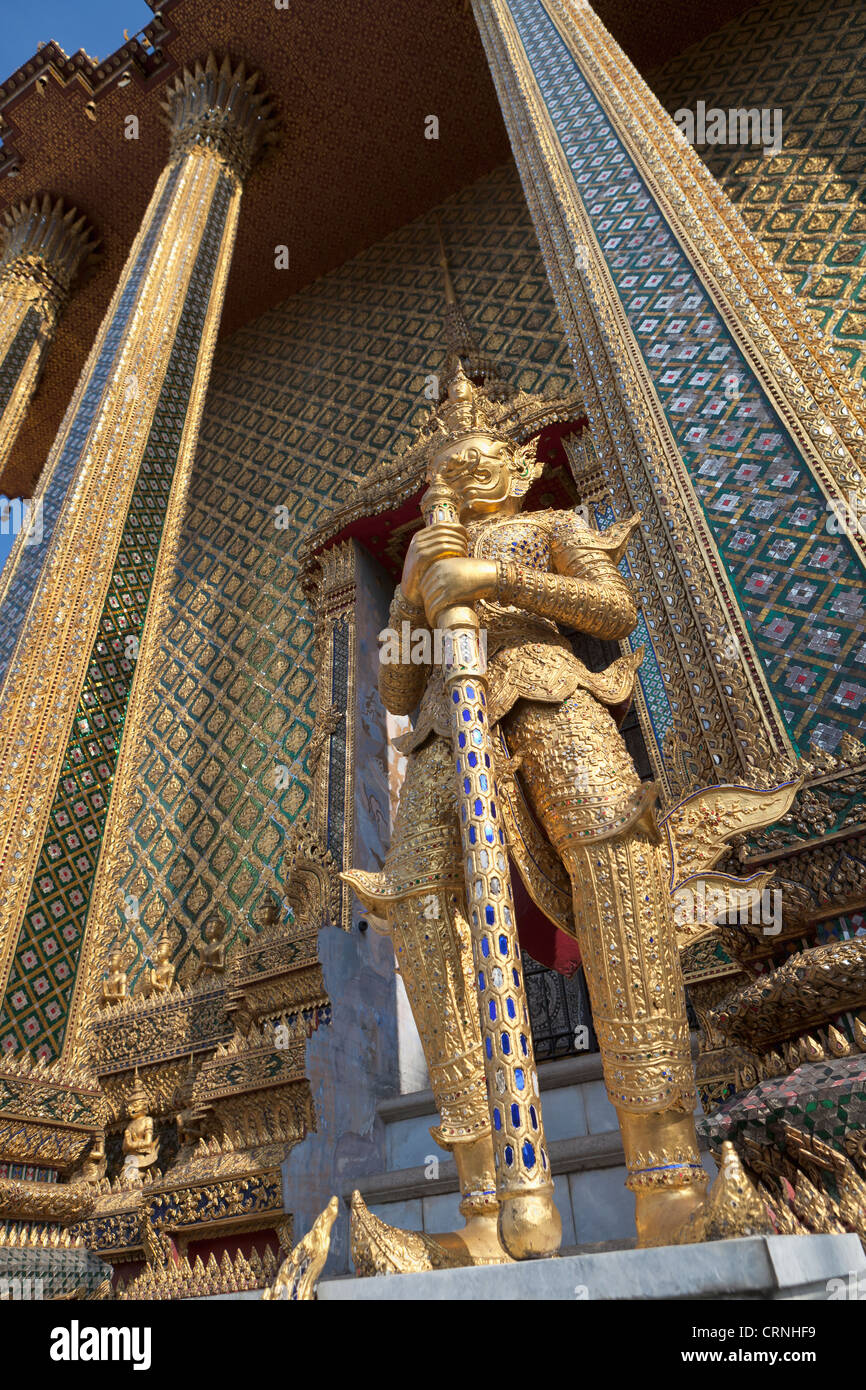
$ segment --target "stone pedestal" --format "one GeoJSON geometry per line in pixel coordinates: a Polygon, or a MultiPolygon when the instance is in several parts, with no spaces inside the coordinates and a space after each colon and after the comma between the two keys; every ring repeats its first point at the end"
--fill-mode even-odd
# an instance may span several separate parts
{"type": "Polygon", "coordinates": [[[852,1286],[866,1288],[866,1256],[855,1234],[755,1237],[690,1246],[590,1253],[505,1266],[492,1266],[374,1278],[321,1281],[317,1296],[320,1301],[420,1301],[747,1300],[769,1301],[820,1300],[843,1296],[838,1290],[852,1286]]]}

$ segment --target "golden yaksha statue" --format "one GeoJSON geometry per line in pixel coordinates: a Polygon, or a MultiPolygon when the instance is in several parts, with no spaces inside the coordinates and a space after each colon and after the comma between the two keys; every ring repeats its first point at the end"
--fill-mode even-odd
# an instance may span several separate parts
{"type": "Polygon", "coordinates": [[[136,1066],[133,1084],[127,1104],[128,1123],[125,1128],[122,1145],[124,1160],[122,1176],[125,1183],[138,1183],[140,1171],[155,1163],[159,1153],[159,1140],[155,1138],[153,1121],[148,1113],[148,1100],[136,1066]]]}
{"type": "Polygon", "coordinates": [[[117,1004],[127,997],[128,991],[128,982],[123,953],[120,949],[113,949],[109,954],[107,963],[108,969],[107,978],[103,981],[102,1000],[102,1007],[107,1007],[117,1004]]]}
{"type": "Polygon", "coordinates": [[[175,967],[171,960],[172,948],[170,938],[164,933],[157,940],[155,951],[155,963],[146,971],[145,988],[145,994],[149,997],[169,993],[174,983],[175,973],[175,967]]]}
{"type": "Polygon", "coordinates": [[[627,707],[642,653],[621,657],[603,672],[591,672],[574,653],[560,625],[600,639],[624,639],[637,624],[636,602],[618,566],[639,517],[621,520],[601,534],[569,510],[521,513],[521,499],[541,470],[532,444],[521,448],[495,425],[501,411],[459,369],[437,414],[428,452],[427,526],[413,536],[390,610],[390,630],[428,630],[434,640],[411,645],[427,662],[407,659],[407,643],[386,642],[379,670],[379,695],[391,714],[414,715],[414,729],[397,743],[409,759],[389,851],[381,874],[354,870],[345,875],[378,927],[390,934],[419,1032],[441,1121],[433,1137],[456,1157],[466,1227],[434,1241],[475,1262],[553,1252],[561,1240],[540,1124],[536,1077],[520,1064],[532,1051],[520,962],[499,926],[484,935],[484,921],[513,925],[507,858],[510,854],[534,902],[580,945],[608,1095],[617,1110],[641,1245],[668,1243],[703,1201],[708,1180],[699,1157],[693,1115],[696,1099],[685,997],[672,918],[670,860],[663,857],[655,812],[657,785],[641,782],[611,711],[627,707]],[[433,662],[437,624],[454,633],[454,653],[471,628],[473,612],[487,643],[487,672],[475,688],[453,653],[442,669],[433,662]],[[503,1176],[506,1165],[536,1188],[503,1224],[503,1176]],[[470,892],[467,855],[478,878],[470,892]]]}

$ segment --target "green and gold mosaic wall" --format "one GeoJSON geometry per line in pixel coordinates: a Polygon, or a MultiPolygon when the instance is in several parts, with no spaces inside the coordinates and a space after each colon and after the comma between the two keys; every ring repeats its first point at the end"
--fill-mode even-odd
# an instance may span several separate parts
{"type": "MultiPolygon", "coordinates": [[[[278,883],[283,842],[309,796],[303,754],[313,726],[314,696],[311,616],[296,585],[298,543],[327,510],[345,501],[376,461],[409,435],[426,408],[425,378],[441,365],[441,286],[434,213],[380,243],[235,334],[217,352],[206,406],[159,680],[159,706],[149,733],[131,839],[135,860],[124,889],[139,904],[139,917],[127,923],[132,978],[142,966],[154,932],[164,924],[174,937],[181,981],[194,969],[200,914],[217,907],[230,925],[229,942],[245,934],[252,909],[269,883],[278,883]],[[288,768],[288,786],[276,786],[277,767],[288,768]]],[[[512,382],[532,390],[564,388],[574,375],[515,168],[508,164],[439,209],[458,294],[486,349],[496,354],[512,382]]]]}
{"type": "Polygon", "coordinates": [[[866,645],[862,636],[866,609],[866,572],[850,537],[827,531],[828,512],[824,494],[757,374],[739,347],[634,161],[593,86],[545,8],[529,0],[508,0],[509,9],[637,346],[704,513],[750,633],[754,649],[796,748],[805,753],[814,745],[832,754],[846,736],[860,734],[866,709],[866,645]]]}
{"type": "Polygon", "coordinates": [[[697,146],[708,167],[857,375],[863,374],[866,317],[866,8],[861,0],[767,0],[649,75],[650,86],[671,113],[704,100],[707,108],[779,108],[782,112],[782,151],[766,157],[760,149],[738,146],[697,146]]]}

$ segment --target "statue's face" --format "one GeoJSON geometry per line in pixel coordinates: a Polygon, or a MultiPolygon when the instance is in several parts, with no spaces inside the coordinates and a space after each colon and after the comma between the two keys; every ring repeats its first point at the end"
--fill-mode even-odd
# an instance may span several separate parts
{"type": "Polygon", "coordinates": [[[431,475],[437,476],[453,490],[457,496],[461,521],[465,522],[474,518],[494,514],[501,511],[516,511],[520,504],[510,496],[511,476],[508,445],[481,432],[461,439],[457,445],[448,446],[432,458],[431,475]]]}

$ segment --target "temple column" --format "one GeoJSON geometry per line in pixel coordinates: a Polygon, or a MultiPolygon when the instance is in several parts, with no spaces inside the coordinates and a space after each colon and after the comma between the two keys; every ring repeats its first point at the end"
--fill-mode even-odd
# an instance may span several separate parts
{"type": "Polygon", "coordinates": [[[142,710],[151,697],[156,649],[174,564],[199,425],[236,231],[243,182],[262,146],[274,138],[269,106],[254,77],[212,57],[175,80],[165,104],[171,130],[171,152],[46,467],[43,559],[35,576],[22,573],[23,555],[2,598],[0,629],[11,638],[0,711],[0,1047],[12,1052],[28,1047],[51,1058],[61,1051],[97,876],[107,824],[116,826],[136,774],[135,751],[142,710]]]}
{"type": "Polygon", "coordinates": [[[17,204],[4,214],[5,240],[0,265],[0,477],[42,372],[44,357],[80,266],[94,251],[95,238],[84,217],[73,208],[66,210],[62,201],[45,194],[17,204]]]}
{"type": "Polygon", "coordinates": [[[585,0],[473,0],[473,6],[586,402],[593,437],[584,464],[588,476],[601,472],[611,501],[594,506],[600,526],[639,508],[644,521],[626,562],[642,612],[634,642],[646,646],[640,703],[649,744],[662,750],[665,791],[670,799],[701,783],[781,776],[793,757],[813,745],[856,758],[857,692],[863,690],[859,615],[866,600],[861,537],[827,524],[851,491],[862,488],[864,394],[695,153],[585,0]]]}

